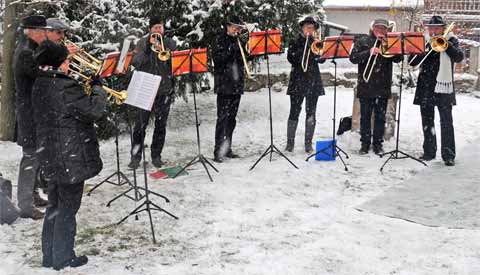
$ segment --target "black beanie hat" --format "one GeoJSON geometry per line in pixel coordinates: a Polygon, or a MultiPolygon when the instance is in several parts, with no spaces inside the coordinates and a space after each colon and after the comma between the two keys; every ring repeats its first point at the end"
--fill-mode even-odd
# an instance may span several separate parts
{"type": "Polygon", "coordinates": [[[304,18],[300,23],[299,23],[302,28],[305,24],[310,24],[314,25],[315,30],[316,29],[319,29],[320,25],[319,24],[314,18],[309,16],[309,17],[304,18]]]}
{"type": "Polygon", "coordinates": [[[51,66],[55,69],[59,67],[65,60],[68,56],[69,52],[67,48],[62,44],[58,44],[50,40],[44,40],[38,47],[35,52],[34,57],[37,62],[39,66],[51,66]]]}
{"type": "Polygon", "coordinates": [[[154,25],[159,24],[164,24],[164,20],[159,16],[154,16],[149,19],[149,29],[151,29],[154,25]]]}

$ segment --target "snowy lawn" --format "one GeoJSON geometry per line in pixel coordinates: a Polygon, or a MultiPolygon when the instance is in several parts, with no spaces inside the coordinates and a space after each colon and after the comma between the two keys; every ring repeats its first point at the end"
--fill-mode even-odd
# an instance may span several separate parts
{"type": "MultiPolygon", "coordinates": [[[[301,168],[296,170],[277,155],[271,163],[265,158],[251,173],[249,168],[269,144],[267,94],[263,91],[243,95],[239,114],[233,149],[243,157],[216,165],[220,173],[213,173],[214,180],[211,184],[199,163],[186,176],[173,180],[149,180],[152,189],[170,197],[170,205],[156,198],[156,203],[180,217],[177,221],[159,212],[153,212],[158,244],[152,244],[148,217],[144,212],[136,222],[133,217],[120,226],[114,225],[137,204],[124,198],[105,208],[106,201],[126,188],[104,185],[89,197],[85,195],[78,217],[77,254],[87,253],[90,263],[82,268],[65,270],[63,274],[346,274],[480,274],[480,231],[434,228],[356,210],[355,208],[428,168],[409,160],[397,160],[388,165],[383,174],[378,172],[383,160],[373,155],[358,156],[359,136],[355,133],[347,133],[339,139],[338,144],[350,154],[348,164],[350,171],[345,173],[340,162],[306,162],[303,150],[304,118],[303,113],[299,127],[295,152],[287,155],[301,168]]],[[[53,271],[40,267],[41,259],[40,240],[42,221],[20,220],[12,226],[0,226],[0,274],[57,274],[53,271]]],[[[163,157],[171,163],[185,163],[196,154],[194,120],[191,104],[179,100],[173,105],[163,157]]],[[[462,148],[475,142],[480,134],[479,98],[461,94],[453,114],[459,155],[456,161],[462,161],[462,148]]],[[[422,142],[421,124],[419,108],[412,105],[413,93],[408,91],[404,96],[402,118],[401,149],[419,156],[422,142]]],[[[199,97],[203,154],[212,157],[215,120],[215,95],[206,94],[199,97]]],[[[273,94],[275,144],[282,150],[285,144],[289,99],[283,92],[273,94]]],[[[0,171],[16,184],[21,148],[11,143],[0,143],[0,171]]],[[[320,98],[317,115],[316,139],[327,139],[331,136],[332,89],[328,88],[326,96],[320,98]]],[[[111,140],[100,144],[105,168],[99,176],[89,181],[91,186],[115,171],[114,144],[111,140]]],[[[338,117],[350,115],[353,101],[351,89],[338,89],[338,117]]],[[[120,140],[122,167],[126,167],[129,157],[129,137],[125,135],[120,140]]],[[[385,143],[386,150],[392,149],[396,143],[392,140],[385,143]]],[[[440,165],[442,161],[438,158],[431,165],[440,165]]],[[[149,127],[148,144],[152,132],[149,127]]]]}

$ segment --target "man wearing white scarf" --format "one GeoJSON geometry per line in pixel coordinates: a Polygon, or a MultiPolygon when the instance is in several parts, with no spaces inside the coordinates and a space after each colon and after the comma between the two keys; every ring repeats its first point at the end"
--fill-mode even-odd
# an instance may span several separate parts
{"type": "MultiPolygon", "coordinates": [[[[437,149],[436,137],[434,124],[435,106],[437,106],[440,117],[441,131],[441,152],[442,158],[447,166],[453,166],[455,163],[455,143],[452,112],[452,106],[456,105],[454,85],[454,63],[458,63],[462,61],[464,57],[464,52],[460,49],[458,40],[452,32],[446,35],[449,44],[445,52],[437,52],[433,51],[420,66],[420,71],[415,95],[414,104],[420,105],[424,138],[423,148],[424,152],[421,159],[428,161],[435,158],[437,149]]],[[[430,41],[430,37],[443,36],[447,25],[441,16],[433,16],[426,25],[428,32],[426,36],[426,41],[430,41]]],[[[410,65],[416,66],[423,59],[425,55],[415,57],[410,65]]],[[[430,49],[429,44],[426,49],[426,54],[430,49]]],[[[413,56],[409,58],[412,60],[413,56]]]]}

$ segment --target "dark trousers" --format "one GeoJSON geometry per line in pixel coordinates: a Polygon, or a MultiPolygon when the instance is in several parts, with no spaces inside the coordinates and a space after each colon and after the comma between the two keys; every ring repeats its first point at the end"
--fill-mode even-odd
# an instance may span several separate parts
{"type": "Polygon", "coordinates": [[[383,144],[383,139],[385,128],[386,116],[386,112],[388,100],[387,98],[359,98],[360,104],[360,109],[361,115],[360,124],[361,144],[372,144],[372,129],[371,125],[372,113],[373,113],[375,117],[374,121],[373,138],[373,144],[378,145],[383,144]]]}
{"type": "MultiPolygon", "coordinates": [[[[161,155],[165,142],[167,122],[173,97],[166,95],[161,95],[156,98],[152,111],[155,115],[154,128],[151,147],[151,159],[161,158],[161,155]]],[[[142,153],[146,131],[150,117],[151,112],[138,109],[136,115],[134,125],[132,141],[132,151],[131,149],[132,158],[139,160],[142,158],[142,153]]]]}
{"type": "MultiPolygon", "coordinates": [[[[455,159],[456,152],[455,149],[455,142],[453,122],[452,111],[452,105],[442,105],[437,107],[440,115],[441,135],[441,154],[443,160],[451,160],[455,159]]],[[[435,107],[431,105],[429,106],[420,106],[424,138],[423,148],[425,156],[436,157],[437,145],[434,122],[435,114],[435,107]]]]}
{"type": "Polygon", "coordinates": [[[215,141],[214,156],[223,156],[231,151],[232,139],[234,130],[236,126],[236,118],[238,111],[241,98],[241,95],[223,95],[217,94],[217,117],[215,135],[215,141]]]}
{"type": "Polygon", "coordinates": [[[37,174],[39,167],[38,160],[36,156],[36,148],[22,147],[23,155],[20,164],[18,182],[17,194],[18,206],[22,212],[31,212],[34,207],[34,195],[38,195],[36,190],[34,189],[38,186],[36,174],[37,174]]]}
{"type": "Polygon", "coordinates": [[[76,257],[74,250],[74,243],[76,232],[76,215],[80,207],[84,186],[84,182],[73,184],[59,184],[55,182],[48,182],[48,195],[49,205],[46,210],[43,227],[42,236],[43,267],[62,267],[64,263],[76,257]]]}
{"type": "Polygon", "coordinates": [[[318,97],[317,95],[308,94],[304,96],[302,95],[290,95],[290,107],[289,120],[292,120],[297,121],[299,117],[302,107],[303,100],[305,99],[305,103],[306,121],[312,120],[315,121],[316,119],[316,111],[317,107],[318,97]]]}

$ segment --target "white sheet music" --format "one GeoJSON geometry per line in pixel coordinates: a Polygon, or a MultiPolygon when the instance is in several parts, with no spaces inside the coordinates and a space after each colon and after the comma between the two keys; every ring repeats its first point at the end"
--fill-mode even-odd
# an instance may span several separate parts
{"type": "Polygon", "coordinates": [[[127,38],[125,38],[123,44],[121,52],[116,69],[116,72],[123,72],[126,59],[131,42],[131,39],[127,38]]]}
{"type": "Polygon", "coordinates": [[[127,90],[128,94],[125,104],[133,106],[149,111],[151,111],[161,80],[161,76],[151,74],[144,72],[138,71],[134,71],[133,75],[130,82],[127,90]]]}

